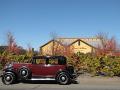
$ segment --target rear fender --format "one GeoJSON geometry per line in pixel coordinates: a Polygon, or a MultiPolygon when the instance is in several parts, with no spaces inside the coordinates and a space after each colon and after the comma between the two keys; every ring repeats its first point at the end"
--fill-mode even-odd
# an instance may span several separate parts
{"type": "Polygon", "coordinates": [[[57,72],[55,79],[56,79],[59,74],[62,73],[67,73],[70,77],[71,79],[71,76],[69,72],[65,70],[61,70],[57,72]]]}

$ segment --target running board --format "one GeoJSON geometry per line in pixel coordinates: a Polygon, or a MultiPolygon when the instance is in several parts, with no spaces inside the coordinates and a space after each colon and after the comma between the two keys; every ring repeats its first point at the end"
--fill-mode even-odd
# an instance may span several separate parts
{"type": "Polygon", "coordinates": [[[55,80],[55,78],[32,78],[29,80],[55,80]]]}

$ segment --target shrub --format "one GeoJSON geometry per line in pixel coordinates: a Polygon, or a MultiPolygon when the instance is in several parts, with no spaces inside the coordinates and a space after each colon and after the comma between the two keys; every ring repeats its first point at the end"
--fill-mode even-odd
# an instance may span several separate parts
{"type": "Polygon", "coordinates": [[[113,57],[107,56],[101,57],[95,56],[91,54],[76,53],[78,54],[74,54],[71,58],[70,56],[69,61],[78,71],[88,71],[86,72],[93,74],[91,75],[95,75],[110,76],[119,76],[120,74],[120,57],[113,57]]]}

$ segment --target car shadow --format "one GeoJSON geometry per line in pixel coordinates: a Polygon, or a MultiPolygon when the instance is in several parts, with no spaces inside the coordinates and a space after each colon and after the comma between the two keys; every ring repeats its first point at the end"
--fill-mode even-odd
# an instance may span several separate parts
{"type": "Polygon", "coordinates": [[[41,80],[25,80],[27,81],[22,81],[22,83],[33,84],[57,84],[57,82],[56,81],[44,80],[45,81],[41,80]]]}
{"type": "MultiPolygon", "coordinates": [[[[45,81],[41,80],[25,80],[27,81],[22,81],[22,83],[33,84],[58,84],[58,82],[53,80],[54,81],[48,80],[43,80],[45,81]]],[[[76,81],[72,81],[71,84],[80,84],[76,81]]]]}

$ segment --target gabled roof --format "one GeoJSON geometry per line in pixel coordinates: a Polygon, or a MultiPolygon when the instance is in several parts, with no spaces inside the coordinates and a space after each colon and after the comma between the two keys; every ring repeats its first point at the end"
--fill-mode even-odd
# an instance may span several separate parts
{"type": "Polygon", "coordinates": [[[69,46],[77,42],[78,41],[80,41],[92,47],[97,48],[97,47],[102,45],[100,39],[98,38],[56,38],[55,40],[51,40],[47,43],[41,46],[42,47],[48,44],[53,41],[54,41],[62,45],[63,46],[69,46]]]}
{"type": "Polygon", "coordinates": [[[86,44],[91,47],[95,48],[97,48],[84,41],[80,39],[77,39],[77,40],[70,44],[68,45],[70,46],[79,41],[80,41],[86,44]]]}
{"type": "Polygon", "coordinates": [[[60,41],[62,41],[60,42],[64,45],[69,45],[69,46],[74,43],[78,41],[79,40],[80,40],[85,43],[89,45],[89,46],[96,47],[103,45],[101,44],[101,40],[98,38],[58,38],[55,40],[60,41]]]}
{"type": "Polygon", "coordinates": [[[66,46],[70,45],[72,43],[77,40],[76,38],[72,39],[74,38],[56,38],[55,40],[61,43],[66,46]]]}
{"type": "Polygon", "coordinates": [[[97,48],[98,46],[102,46],[102,44],[100,40],[96,41],[83,41],[85,42],[92,46],[97,48]]]}
{"type": "Polygon", "coordinates": [[[64,45],[58,41],[56,40],[50,40],[50,41],[41,46],[41,48],[54,41],[55,42],[59,43],[60,45],[64,46],[66,45],[64,45]]]}

